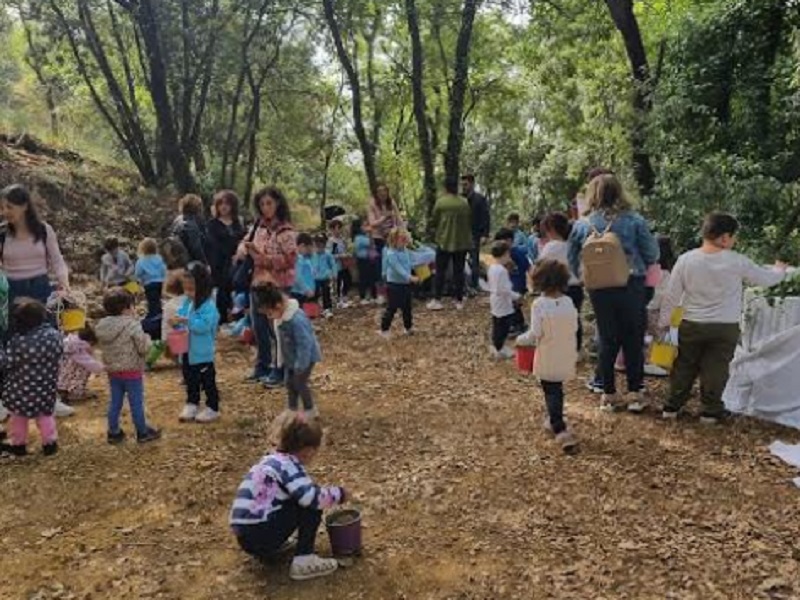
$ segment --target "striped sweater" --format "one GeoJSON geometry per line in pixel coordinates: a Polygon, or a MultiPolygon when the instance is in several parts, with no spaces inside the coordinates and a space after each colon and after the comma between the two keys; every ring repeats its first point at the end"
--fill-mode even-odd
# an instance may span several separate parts
{"type": "Polygon", "coordinates": [[[300,461],[293,455],[276,452],[264,457],[259,463],[252,467],[238,488],[233,504],[230,517],[230,523],[234,530],[239,526],[253,525],[265,522],[285,506],[293,503],[305,508],[326,509],[342,502],[344,493],[341,487],[319,487],[311,480],[300,461]]]}

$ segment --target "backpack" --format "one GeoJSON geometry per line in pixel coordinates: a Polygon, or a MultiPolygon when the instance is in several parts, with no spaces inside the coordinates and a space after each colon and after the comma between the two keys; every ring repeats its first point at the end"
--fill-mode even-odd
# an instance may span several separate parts
{"type": "Polygon", "coordinates": [[[183,223],[179,223],[174,225],[167,236],[160,244],[160,252],[169,270],[181,269],[186,267],[190,261],[190,255],[182,239],[183,229],[183,223]]]}
{"type": "Polygon", "coordinates": [[[587,290],[593,290],[626,287],[630,276],[630,267],[624,249],[618,236],[610,230],[613,222],[612,220],[602,233],[593,226],[581,252],[581,256],[584,284],[587,290]]]}

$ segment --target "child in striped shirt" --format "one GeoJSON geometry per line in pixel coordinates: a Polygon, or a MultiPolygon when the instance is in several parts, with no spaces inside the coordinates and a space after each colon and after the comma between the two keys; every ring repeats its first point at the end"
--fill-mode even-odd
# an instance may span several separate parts
{"type": "Polygon", "coordinates": [[[290,537],[297,530],[298,537],[295,555],[290,568],[290,578],[298,581],[331,575],[338,567],[337,560],[321,558],[314,553],[316,535],[322,520],[322,510],[346,502],[347,494],[343,487],[321,487],[315,484],[304,469],[316,456],[322,441],[322,429],[317,421],[307,419],[296,413],[286,412],[276,420],[278,443],[276,451],[266,456],[250,470],[239,487],[231,510],[230,525],[242,549],[247,553],[259,559],[270,559],[288,550],[290,537]]]}

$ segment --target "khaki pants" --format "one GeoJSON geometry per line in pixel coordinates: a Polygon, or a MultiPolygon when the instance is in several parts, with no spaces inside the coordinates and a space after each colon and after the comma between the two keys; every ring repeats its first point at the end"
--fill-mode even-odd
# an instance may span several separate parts
{"type": "Polygon", "coordinates": [[[669,397],[664,410],[677,412],[684,406],[690,397],[695,380],[699,377],[701,386],[701,399],[704,416],[720,416],[724,411],[722,396],[729,377],[729,366],[741,333],[738,324],[710,323],[702,323],[683,321],[679,331],[679,352],[672,372],[669,397]]]}

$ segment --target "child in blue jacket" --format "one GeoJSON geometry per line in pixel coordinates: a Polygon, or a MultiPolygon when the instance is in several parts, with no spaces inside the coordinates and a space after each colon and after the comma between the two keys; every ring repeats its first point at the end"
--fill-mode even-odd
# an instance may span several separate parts
{"type": "Polygon", "coordinates": [[[330,319],[333,315],[332,310],[333,306],[332,302],[331,285],[338,273],[338,265],[337,261],[331,252],[327,248],[327,236],[324,234],[318,234],[314,239],[315,254],[313,258],[315,281],[315,294],[317,299],[322,299],[323,305],[323,316],[330,319]]]}
{"type": "Polygon", "coordinates": [[[257,310],[274,322],[279,336],[286,373],[286,379],[288,394],[288,407],[290,411],[299,411],[302,399],[303,410],[309,418],[315,418],[319,415],[309,384],[314,365],[322,360],[320,348],[311,323],[301,308],[298,301],[286,296],[277,288],[270,284],[254,287],[254,295],[257,310]]]}
{"type": "Polygon", "coordinates": [[[366,226],[361,219],[355,219],[352,224],[352,231],[358,278],[358,282],[359,294],[362,306],[369,305],[377,298],[376,283],[377,279],[372,254],[373,250],[373,244],[366,230],[366,226]]]}
{"type": "Polygon", "coordinates": [[[295,282],[291,290],[291,296],[301,304],[311,301],[315,297],[316,291],[316,283],[314,271],[313,250],[313,241],[310,235],[306,233],[299,233],[296,240],[297,252],[295,282]]]}
{"type": "Polygon", "coordinates": [[[402,311],[404,326],[406,335],[411,335],[413,331],[412,300],[411,284],[417,282],[418,278],[413,275],[410,252],[406,249],[410,241],[410,236],[406,230],[397,228],[392,230],[387,237],[387,247],[383,255],[382,273],[387,285],[388,302],[381,323],[380,335],[386,339],[390,337],[389,331],[395,315],[398,310],[402,311]]]}
{"type": "Polygon", "coordinates": [[[181,422],[209,423],[219,419],[219,393],[216,382],[216,373],[214,364],[216,335],[220,318],[213,295],[214,284],[209,267],[199,262],[191,262],[183,273],[183,285],[186,298],[171,325],[186,328],[189,333],[189,350],[183,361],[183,370],[187,391],[187,402],[179,418],[181,422]],[[206,408],[200,412],[201,389],[206,395],[206,408]]]}

